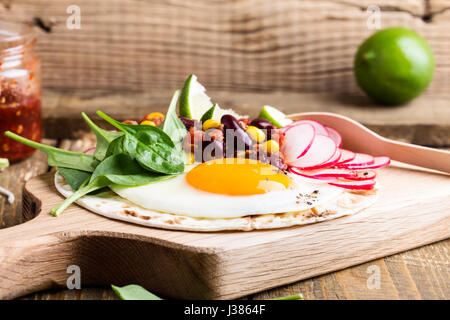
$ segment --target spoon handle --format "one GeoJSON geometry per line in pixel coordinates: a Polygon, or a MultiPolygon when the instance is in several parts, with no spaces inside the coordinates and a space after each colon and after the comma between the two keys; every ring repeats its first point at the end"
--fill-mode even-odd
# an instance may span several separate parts
{"type": "Polygon", "coordinates": [[[450,173],[450,152],[448,151],[441,150],[405,143],[383,138],[383,143],[379,145],[379,148],[382,153],[390,157],[391,159],[410,164],[422,167],[436,170],[447,173],[450,173]]]}

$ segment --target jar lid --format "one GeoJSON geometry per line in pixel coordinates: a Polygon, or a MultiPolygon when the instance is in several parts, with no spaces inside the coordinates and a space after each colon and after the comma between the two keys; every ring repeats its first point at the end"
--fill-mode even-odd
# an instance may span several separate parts
{"type": "Polygon", "coordinates": [[[0,51],[2,51],[26,45],[35,40],[35,34],[32,28],[28,25],[20,23],[17,23],[0,21],[0,51]]]}

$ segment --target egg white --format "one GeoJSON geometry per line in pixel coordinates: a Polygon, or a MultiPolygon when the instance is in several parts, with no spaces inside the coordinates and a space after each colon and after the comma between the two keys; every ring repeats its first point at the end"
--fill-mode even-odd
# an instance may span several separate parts
{"type": "Polygon", "coordinates": [[[144,208],[169,213],[193,217],[214,219],[221,218],[233,218],[251,215],[270,214],[306,210],[331,200],[343,192],[341,188],[331,186],[321,181],[305,178],[292,174],[287,175],[293,182],[290,189],[274,191],[263,194],[240,196],[217,194],[196,189],[186,182],[186,173],[193,169],[197,164],[186,166],[185,172],[170,179],[136,187],[125,187],[114,185],[109,187],[118,195],[144,208]]]}

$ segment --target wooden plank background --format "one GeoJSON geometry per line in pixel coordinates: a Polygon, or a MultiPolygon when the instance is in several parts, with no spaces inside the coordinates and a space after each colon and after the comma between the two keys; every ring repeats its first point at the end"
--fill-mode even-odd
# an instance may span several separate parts
{"type": "Polygon", "coordinates": [[[75,1],[81,10],[81,30],[68,30],[66,8],[74,2],[70,0],[7,0],[0,9],[0,18],[31,23],[39,27],[38,52],[43,62],[45,88],[60,90],[80,89],[86,96],[97,92],[145,92],[178,87],[189,73],[196,73],[212,90],[314,92],[359,93],[352,75],[352,62],[357,46],[373,32],[365,25],[369,14],[365,11],[368,5],[379,5],[381,11],[381,27],[404,26],[414,28],[428,40],[436,55],[437,73],[428,93],[448,95],[450,72],[450,36],[448,19],[433,20],[435,16],[442,16],[449,2],[416,0],[402,1],[345,1],[247,0],[243,1],[201,0],[188,2],[181,0],[157,0],[149,1],[127,0],[75,1]]]}
{"type": "Polygon", "coordinates": [[[220,104],[254,116],[263,104],[273,104],[288,113],[317,110],[337,112],[351,117],[390,137],[397,137],[399,132],[405,132],[410,142],[442,147],[450,145],[450,109],[448,105],[450,89],[450,2],[443,0],[384,0],[380,1],[300,0],[198,0],[190,2],[179,0],[76,0],[81,12],[81,30],[71,30],[65,25],[69,15],[66,10],[73,0],[0,0],[0,19],[24,22],[34,25],[38,35],[37,51],[42,60],[44,93],[43,112],[47,136],[55,138],[70,137],[82,123],[78,114],[82,111],[92,114],[99,108],[118,118],[139,118],[147,112],[166,110],[172,91],[180,87],[189,73],[196,73],[208,89],[211,96],[220,104]],[[433,49],[436,60],[436,73],[430,86],[422,97],[405,106],[393,108],[379,107],[365,97],[357,86],[352,73],[353,57],[359,44],[374,31],[369,29],[366,23],[369,16],[366,10],[369,5],[378,5],[381,11],[381,27],[402,26],[413,28],[426,38],[433,49]]]}

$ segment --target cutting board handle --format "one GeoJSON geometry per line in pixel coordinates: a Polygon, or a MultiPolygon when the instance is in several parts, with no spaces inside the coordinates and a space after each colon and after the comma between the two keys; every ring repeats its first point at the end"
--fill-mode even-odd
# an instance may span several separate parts
{"type": "Polygon", "coordinates": [[[0,287],[0,299],[9,299],[57,286],[64,285],[68,278],[67,269],[71,262],[71,255],[67,253],[73,252],[73,243],[59,233],[49,234],[51,232],[42,223],[39,213],[41,210],[41,202],[24,188],[23,199],[23,215],[26,222],[12,227],[6,228],[0,230],[0,272],[1,276],[0,287]]]}

